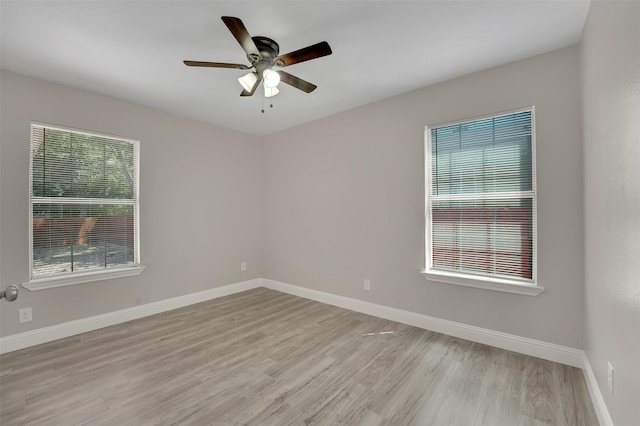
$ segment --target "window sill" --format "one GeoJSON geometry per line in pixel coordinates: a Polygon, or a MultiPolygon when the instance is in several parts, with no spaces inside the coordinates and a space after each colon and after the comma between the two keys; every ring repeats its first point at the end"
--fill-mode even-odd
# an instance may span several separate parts
{"type": "Polygon", "coordinates": [[[449,273],[441,271],[420,271],[426,280],[443,283],[483,289],[532,296],[536,296],[543,292],[546,288],[531,284],[526,284],[519,281],[495,278],[474,277],[472,278],[453,273],[449,273]]]}
{"type": "Polygon", "coordinates": [[[145,270],[144,266],[131,267],[98,271],[94,271],[63,276],[38,279],[32,280],[26,283],[22,283],[22,287],[30,291],[35,291],[85,283],[126,277],[139,275],[145,270]]]}

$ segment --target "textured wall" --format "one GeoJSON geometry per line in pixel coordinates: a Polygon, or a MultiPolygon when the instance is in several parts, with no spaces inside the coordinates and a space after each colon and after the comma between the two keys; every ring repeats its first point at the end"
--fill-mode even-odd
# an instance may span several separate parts
{"type": "Polygon", "coordinates": [[[640,245],[640,2],[592,2],[581,45],[584,127],[585,218],[586,351],[613,421],[618,426],[637,425],[640,420],[640,245]],[[615,393],[610,395],[607,383],[607,362],[611,362],[615,371],[615,393]]]}
{"type": "Polygon", "coordinates": [[[270,279],[504,332],[578,348],[583,347],[583,275],[582,152],[580,118],[579,58],[577,46],[568,48],[471,75],[345,112],[267,137],[264,150],[265,192],[265,277],[270,279]],[[548,290],[534,297],[428,282],[418,272],[424,268],[424,126],[504,111],[530,105],[536,108],[539,249],[538,256],[538,282],[548,290]],[[371,279],[371,292],[363,291],[363,278],[371,279]]]}

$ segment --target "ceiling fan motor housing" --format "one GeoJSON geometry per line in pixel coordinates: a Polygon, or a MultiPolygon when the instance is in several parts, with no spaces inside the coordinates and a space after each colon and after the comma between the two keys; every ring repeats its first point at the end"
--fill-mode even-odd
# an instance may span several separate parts
{"type": "Polygon", "coordinates": [[[257,58],[253,55],[249,54],[247,56],[249,60],[252,64],[261,59],[269,62],[269,64],[273,64],[273,60],[279,55],[279,46],[277,42],[267,37],[259,36],[254,36],[252,38],[260,54],[261,58],[257,58]]]}

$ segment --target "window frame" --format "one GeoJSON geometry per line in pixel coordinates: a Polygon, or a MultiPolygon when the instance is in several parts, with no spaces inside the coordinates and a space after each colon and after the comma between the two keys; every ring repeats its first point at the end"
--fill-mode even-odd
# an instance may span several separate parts
{"type": "MultiPolygon", "coordinates": [[[[140,207],[139,189],[140,163],[140,140],[109,134],[33,121],[30,123],[29,156],[29,184],[28,193],[29,201],[28,208],[29,222],[28,226],[29,250],[29,282],[22,283],[22,287],[32,291],[58,287],[139,275],[144,271],[145,267],[141,265],[140,248],[140,223],[139,219],[140,207]],[[33,167],[34,157],[31,146],[35,128],[42,128],[115,140],[133,144],[134,169],[133,202],[123,202],[118,204],[133,205],[134,263],[129,265],[119,265],[97,269],[58,273],[34,278],[33,269],[34,241],[33,218],[33,206],[39,200],[55,201],[55,197],[33,197],[33,167]]],[[[91,205],[108,204],[114,204],[113,199],[96,199],[87,203],[87,199],[80,199],[69,197],[60,197],[67,200],[60,204],[70,204],[75,201],[91,205]]]]}
{"type": "MultiPolygon", "coordinates": [[[[537,249],[538,245],[537,212],[536,143],[536,121],[535,106],[531,106],[448,122],[433,124],[425,126],[424,158],[425,172],[425,263],[425,268],[420,272],[426,280],[443,283],[525,295],[535,296],[544,291],[544,287],[538,286],[537,267],[537,249]],[[530,111],[531,113],[532,185],[531,191],[526,191],[532,193],[532,279],[519,279],[514,277],[494,276],[457,271],[448,271],[433,268],[432,211],[432,148],[431,133],[432,129],[456,125],[530,111]]],[[[483,197],[470,197],[468,199],[479,199],[483,197]]],[[[494,196],[489,198],[499,198],[494,196]]]]}

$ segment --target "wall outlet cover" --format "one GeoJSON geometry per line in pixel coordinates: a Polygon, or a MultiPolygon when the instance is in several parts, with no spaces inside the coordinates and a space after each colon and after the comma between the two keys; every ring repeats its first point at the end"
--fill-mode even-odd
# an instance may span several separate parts
{"type": "Polygon", "coordinates": [[[28,308],[23,308],[19,309],[19,319],[20,323],[23,323],[32,321],[32,308],[30,307],[26,307],[28,308]]]}

